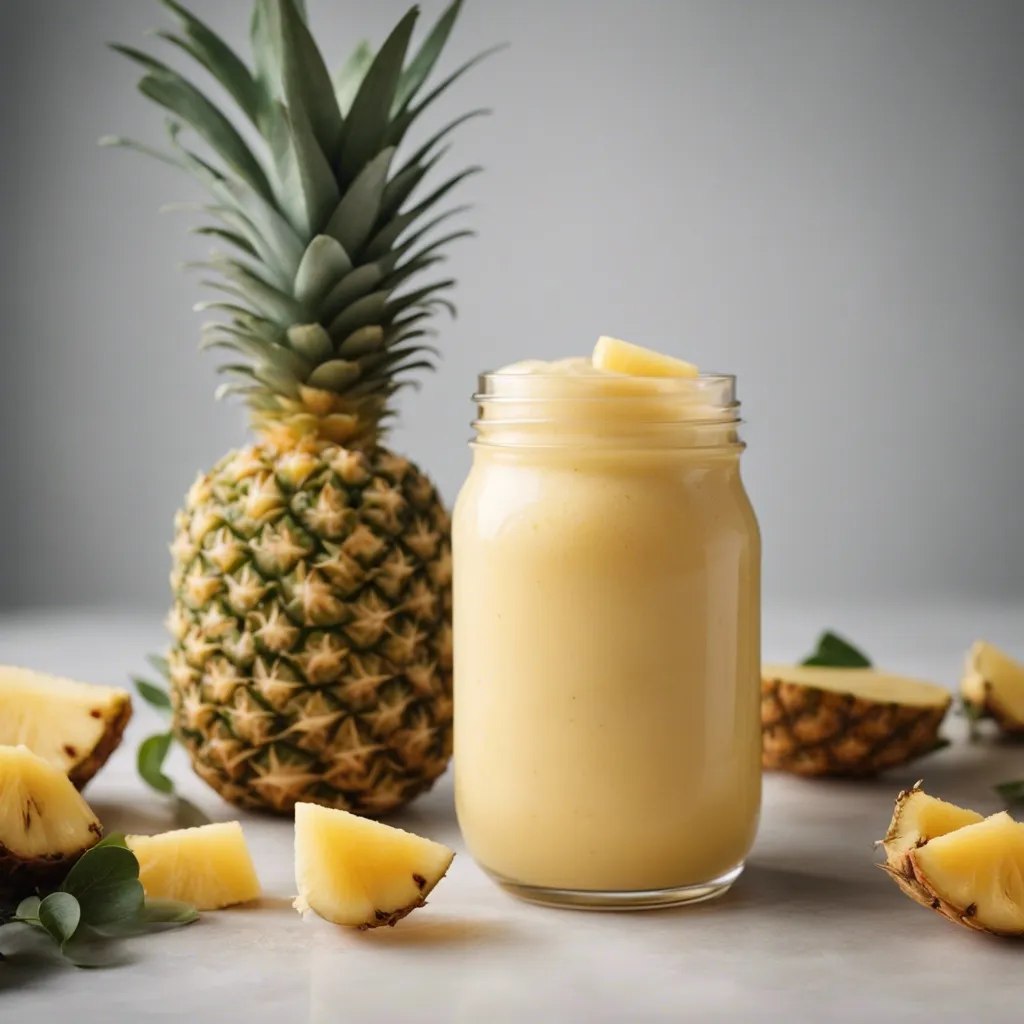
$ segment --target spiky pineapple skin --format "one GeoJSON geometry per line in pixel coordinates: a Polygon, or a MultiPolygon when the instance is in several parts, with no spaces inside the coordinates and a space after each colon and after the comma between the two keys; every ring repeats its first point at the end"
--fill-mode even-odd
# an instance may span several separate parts
{"type": "Polygon", "coordinates": [[[869,777],[921,757],[943,745],[938,733],[948,707],[920,707],[882,703],[766,677],[762,681],[762,764],[765,769],[784,771],[803,776],[869,777]]]}
{"type": "Polygon", "coordinates": [[[452,747],[451,521],[432,483],[413,463],[380,447],[369,454],[336,446],[282,452],[257,444],[227,454],[209,474],[198,477],[177,517],[171,580],[175,598],[168,624],[174,641],[169,655],[175,733],[189,751],[195,771],[227,800],[240,807],[290,813],[297,802],[306,801],[376,817],[402,806],[426,790],[447,767],[452,747]]]}

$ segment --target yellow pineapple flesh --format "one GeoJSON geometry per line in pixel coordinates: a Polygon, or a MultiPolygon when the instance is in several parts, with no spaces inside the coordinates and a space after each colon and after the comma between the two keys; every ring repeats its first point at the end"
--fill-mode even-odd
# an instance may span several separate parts
{"type": "Polygon", "coordinates": [[[0,907],[13,904],[38,890],[44,892],[59,885],[79,857],[98,842],[102,834],[100,822],[64,772],[25,747],[0,746],[0,907]]]}
{"type": "Polygon", "coordinates": [[[766,769],[786,771],[805,776],[868,776],[910,761],[944,745],[938,731],[953,700],[949,691],[938,685],[875,670],[786,665],[765,665],[762,669],[762,702],[763,764],[766,769]]]}
{"type": "Polygon", "coordinates": [[[124,730],[132,714],[131,697],[125,690],[93,685],[16,667],[2,666],[0,670],[0,744],[13,746],[24,745],[67,775],[79,790],[94,776],[121,742],[124,730]]]}
{"type": "Polygon", "coordinates": [[[1024,665],[990,643],[978,640],[970,649],[967,655],[960,687],[963,700],[976,716],[993,718],[1004,732],[1011,734],[1024,734],[1024,665]]]}
{"type": "Polygon", "coordinates": [[[191,904],[201,911],[214,910],[260,899],[261,889],[241,825],[237,822],[226,822],[178,830],[152,836],[128,836],[126,842],[139,861],[141,882],[148,898],[179,900],[191,904]]]}
{"type": "Polygon", "coordinates": [[[425,904],[425,899],[447,871],[453,859],[453,851],[436,842],[372,820],[313,804],[301,803],[295,807],[295,856],[298,896],[293,904],[301,914],[310,908],[321,917],[336,924],[363,929],[393,924],[425,904]]]}
{"type": "Polygon", "coordinates": [[[635,376],[658,377],[696,377],[699,373],[697,367],[690,363],[623,340],[606,336],[602,336],[598,341],[592,355],[592,363],[598,369],[635,376]]]}
{"type": "Polygon", "coordinates": [[[885,851],[887,864],[896,870],[907,871],[907,856],[913,850],[936,838],[966,826],[983,821],[983,816],[978,813],[928,795],[917,783],[912,789],[899,793],[891,822],[882,845],[885,851]]]}
{"type": "Polygon", "coordinates": [[[1024,826],[1003,812],[934,839],[910,853],[915,880],[932,897],[929,905],[951,920],[972,929],[1001,935],[1024,936],[1024,826]]]}

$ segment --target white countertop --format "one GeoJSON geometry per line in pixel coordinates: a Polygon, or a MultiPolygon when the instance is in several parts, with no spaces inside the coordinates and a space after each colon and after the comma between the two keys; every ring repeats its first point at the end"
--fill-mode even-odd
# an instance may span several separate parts
{"type": "MultiPolygon", "coordinates": [[[[461,853],[425,908],[393,928],[355,934],[314,919],[303,921],[292,909],[292,829],[289,821],[234,813],[175,759],[169,768],[186,793],[216,820],[241,816],[267,897],[265,907],[210,913],[186,929],[132,940],[130,965],[100,972],[10,961],[0,966],[0,1022],[7,1024],[145,1020],[310,1024],[445,1022],[500,1024],[762,1021],[812,1022],[915,1021],[1019,1022],[1024,1016],[1024,944],[973,934],[912,903],[873,865],[872,842],[885,831],[896,792],[922,775],[930,792],[988,813],[1000,809],[989,786],[1024,773],[1024,746],[965,744],[963,722],[951,717],[946,731],[958,742],[935,757],[871,783],[815,782],[768,776],[760,835],[746,872],[731,893],[718,901],[686,909],[627,914],[556,911],[524,905],[496,889],[461,850],[449,778],[393,821],[455,847],[461,853]]],[[[771,661],[798,658],[826,625],[843,632],[887,666],[953,685],[966,645],[981,635],[1024,655],[1024,607],[876,606],[869,608],[816,608],[811,614],[769,609],[765,615],[765,657],[771,661]]],[[[0,617],[0,660],[118,685],[164,642],[158,618],[82,613],[0,617]]],[[[171,825],[168,811],[134,776],[134,745],[158,719],[139,702],[126,742],[85,794],[108,828],[154,832],[171,825]]]]}

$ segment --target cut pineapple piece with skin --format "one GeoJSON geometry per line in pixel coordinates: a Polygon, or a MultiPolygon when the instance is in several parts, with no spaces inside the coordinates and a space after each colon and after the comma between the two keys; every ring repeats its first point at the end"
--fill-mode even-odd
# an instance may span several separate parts
{"type": "Polygon", "coordinates": [[[298,896],[293,904],[300,913],[310,909],[334,924],[364,929],[393,924],[424,904],[426,897],[447,872],[455,853],[441,844],[370,819],[308,803],[298,803],[295,810],[295,855],[298,896]]]}
{"type": "Polygon", "coordinates": [[[762,669],[762,699],[763,765],[766,769],[787,771],[804,776],[869,776],[920,757],[944,745],[938,733],[953,698],[942,686],[874,670],[767,664],[762,669]]]}
{"type": "Polygon", "coordinates": [[[932,840],[909,854],[915,880],[932,901],[927,904],[952,921],[975,930],[1010,936],[1024,936],[1024,826],[1003,812],[932,840]]]}
{"type": "Polygon", "coordinates": [[[918,782],[912,789],[899,794],[888,831],[881,843],[885,851],[888,866],[903,873],[910,874],[908,859],[910,852],[934,839],[971,824],[983,821],[983,816],[975,812],[941,800],[926,794],[918,782]]]}
{"type": "Polygon", "coordinates": [[[658,377],[698,377],[698,368],[692,364],[619,339],[603,336],[597,342],[592,357],[593,366],[602,370],[635,376],[658,377]]]}
{"type": "Polygon", "coordinates": [[[93,685],[13,667],[0,667],[0,744],[25,746],[66,773],[76,787],[80,790],[103,765],[119,744],[132,713],[131,696],[123,690],[93,685]]]}
{"type": "Polygon", "coordinates": [[[127,844],[139,861],[141,882],[148,898],[179,900],[192,904],[200,911],[215,910],[260,899],[261,889],[241,825],[236,821],[179,830],[152,836],[127,836],[127,844]]]}
{"type": "Polygon", "coordinates": [[[977,641],[968,651],[961,683],[961,695],[965,704],[979,717],[991,717],[1007,734],[1024,735],[1024,665],[986,641],[977,641]]]}
{"type": "Polygon", "coordinates": [[[63,771],[24,747],[0,747],[0,909],[38,891],[46,892],[58,886],[79,857],[99,841],[102,831],[99,821],[63,771]]]}

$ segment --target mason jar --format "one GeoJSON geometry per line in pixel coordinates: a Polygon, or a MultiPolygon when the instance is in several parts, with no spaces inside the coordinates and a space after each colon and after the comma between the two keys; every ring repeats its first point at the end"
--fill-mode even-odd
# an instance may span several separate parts
{"type": "Polygon", "coordinates": [[[480,377],[472,466],[454,512],[455,785],[458,820],[470,854],[499,884],[522,898],[549,905],[634,908],[666,906],[706,899],[724,892],[739,875],[756,833],[761,797],[760,660],[760,535],[740,473],[739,409],[733,377],[641,378],[585,371],[581,362],[555,365],[561,372],[503,371],[480,377]]]}

